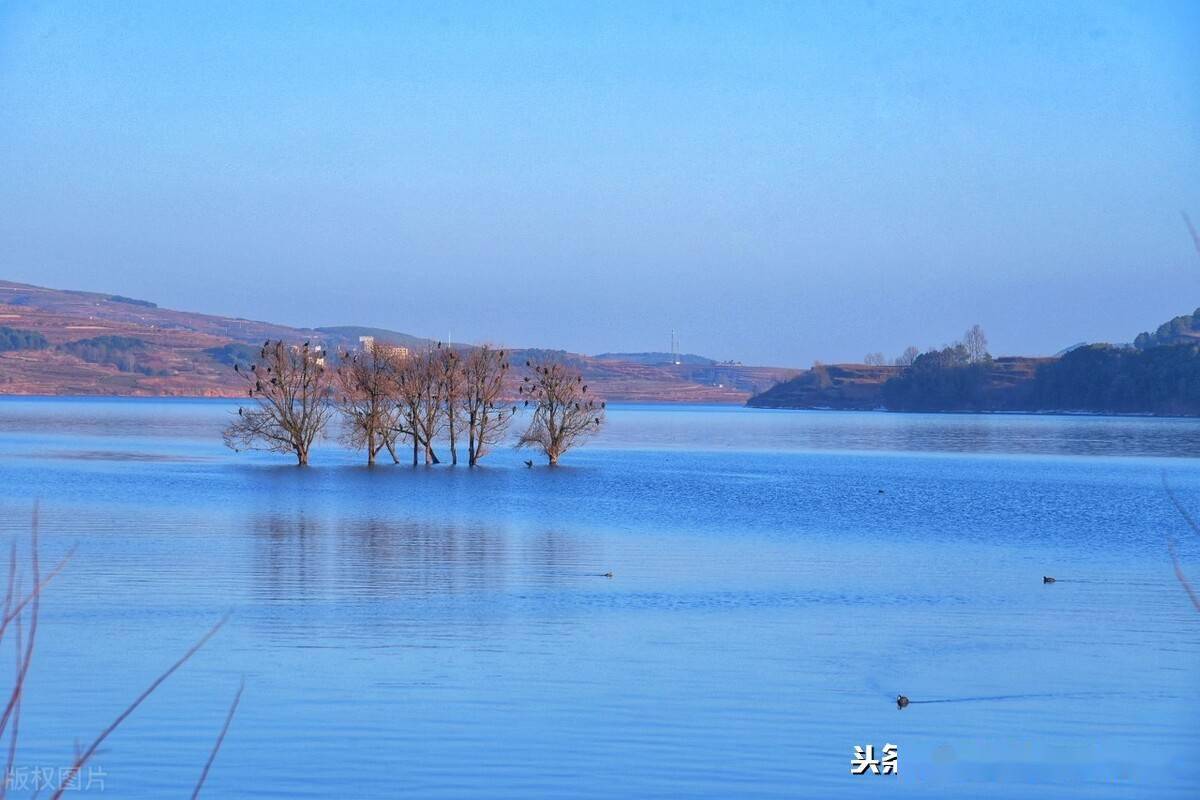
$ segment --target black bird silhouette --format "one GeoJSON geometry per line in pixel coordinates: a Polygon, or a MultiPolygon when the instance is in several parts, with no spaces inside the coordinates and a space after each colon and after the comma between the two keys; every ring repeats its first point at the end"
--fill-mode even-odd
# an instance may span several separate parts
{"type": "Polygon", "coordinates": [[[1056,578],[1048,576],[1043,576],[1043,584],[1047,584],[1056,582],[1056,578]]]}
{"type": "Polygon", "coordinates": [[[524,462],[527,467],[528,468],[532,468],[533,464],[533,460],[526,460],[524,462]]]}
{"type": "Polygon", "coordinates": [[[898,709],[902,709],[909,705],[909,700],[905,695],[899,694],[896,701],[898,709]]]}

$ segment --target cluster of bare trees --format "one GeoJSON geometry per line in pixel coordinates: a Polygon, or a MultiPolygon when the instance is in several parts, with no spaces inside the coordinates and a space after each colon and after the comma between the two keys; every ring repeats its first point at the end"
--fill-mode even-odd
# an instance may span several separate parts
{"type": "MultiPolygon", "coordinates": [[[[962,340],[948,347],[955,347],[961,345],[965,350],[969,363],[980,363],[990,359],[987,337],[981,325],[975,324],[965,332],[962,340]]],[[[893,360],[893,365],[899,367],[910,367],[921,353],[916,346],[908,345],[902,353],[893,360]]],[[[867,353],[862,363],[869,366],[882,366],[887,363],[886,358],[882,352],[867,353]]]]}
{"type": "MultiPolygon", "coordinates": [[[[311,445],[326,428],[336,411],[342,420],[341,439],[348,446],[365,451],[369,465],[384,451],[398,464],[401,451],[411,446],[412,463],[440,464],[434,443],[446,441],[451,464],[458,464],[460,443],[466,440],[468,464],[474,466],[502,441],[518,409],[507,381],[511,368],[507,352],[487,346],[459,349],[439,345],[415,352],[381,343],[341,354],[337,366],[327,366],[325,353],[317,347],[268,341],[262,347],[256,364],[233,367],[247,381],[247,396],[255,401],[253,408],[239,408],[238,416],[224,431],[224,442],[233,449],[255,449],[294,454],[299,465],[307,464],[311,445]]],[[[532,409],[530,427],[520,438],[517,446],[538,448],[553,466],[565,452],[598,430],[604,421],[604,403],[589,395],[581,375],[559,363],[525,362],[530,373],[517,388],[516,398],[532,409]]]]}

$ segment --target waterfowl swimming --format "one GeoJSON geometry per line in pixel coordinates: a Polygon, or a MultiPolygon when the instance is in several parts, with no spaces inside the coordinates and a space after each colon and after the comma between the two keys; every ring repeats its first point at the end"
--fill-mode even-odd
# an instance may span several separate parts
{"type": "Polygon", "coordinates": [[[1043,583],[1046,584],[1057,582],[1054,577],[1044,576],[1043,579],[1043,583]]]}
{"type": "Polygon", "coordinates": [[[608,578],[613,578],[613,572],[610,571],[603,574],[602,576],[608,578]]]}
{"type": "Polygon", "coordinates": [[[905,695],[899,694],[896,701],[898,709],[903,709],[908,705],[910,701],[905,695]]]}

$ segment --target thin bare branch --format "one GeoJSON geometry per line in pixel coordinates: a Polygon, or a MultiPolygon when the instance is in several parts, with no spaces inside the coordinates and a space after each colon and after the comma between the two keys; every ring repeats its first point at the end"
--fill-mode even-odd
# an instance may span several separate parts
{"type": "Polygon", "coordinates": [[[1170,486],[1165,471],[1162,475],[1162,481],[1164,489],[1169,499],[1184,519],[1190,528],[1198,535],[1200,535],[1200,525],[1182,504],[1170,486]]]}
{"type": "Polygon", "coordinates": [[[1183,571],[1182,566],[1177,554],[1175,542],[1172,538],[1168,537],[1167,544],[1169,553],[1172,560],[1175,574],[1178,580],[1188,595],[1193,605],[1200,612],[1200,598],[1183,571]]]}
{"type": "Polygon", "coordinates": [[[168,678],[182,666],[212,638],[228,620],[230,615],[226,614],[199,639],[188,651],[157,678],[107,727],[95,739],[76,759],[65,778],[61,780],[52,800],[58,800],[80,771],[109,735],[115,730],[168,678]]]}
{"type": "MultiPolygon", "coordinates": [[[[1167,535],[1167,547],[1171,558],[1176,578],[1184,589],[1196,610],[1200,612],[1200,598],[1184,572],[1178,555],[1174,537],[1167,535]]],[[[1175,494],[1168,481],[1165,470],[1161,476],[1164,489],[1169,499],[1195,534],[1200,535],[1200,526],[1181,502],[1175,494]]]]}
{"type": "Polygon", "coordinates": [[[208,759],[204,767],[191,797],[195,800],[199,797],[201,790],[229,729],[239,704],[244,689],[245,683],[243,678],[240,684],[228,712],[224,723],[208,759]]]}

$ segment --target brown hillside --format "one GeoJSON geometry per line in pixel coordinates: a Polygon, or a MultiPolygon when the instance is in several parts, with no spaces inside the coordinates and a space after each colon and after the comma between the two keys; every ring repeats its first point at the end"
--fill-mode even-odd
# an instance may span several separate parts
{"type": "MultiPolygon", "coordinates": [[[[0,326],[43,335],[49,348],[0,351],[0,394],[49,395],[240,396],[243,388],[228,364],[215,349],[234,344],[258,344],[267,339],[322,342],[330,350],[356,346],[358,337],[339,332],[289,327],[262,322],[164,309],[141,301],[104,294],[57,290],[0,280],[0,326]],[[133,364],[93,363],[68,350],[97,337],[121,337],[120,345],[134,348],[133,364]]],[[[752,395],[794,375],[795,370],[735,365],[650,365],[598,359],[580,355],[561,354],[577,365],[600,396],[616,401],[742,403],[752,395]]],[[[538,351],[517,350],[513,362],[519,366],[538,351]]]]}

